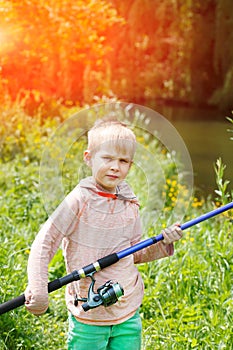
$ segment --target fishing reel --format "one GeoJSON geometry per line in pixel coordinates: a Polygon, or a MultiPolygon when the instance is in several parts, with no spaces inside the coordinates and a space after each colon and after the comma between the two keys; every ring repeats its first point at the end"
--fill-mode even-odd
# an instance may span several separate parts
{"type": "Polygon", "coordinates": [[[93,273],[90,274],[85,277],[90,277],[92,281],[91,282],[88,292],[88,297],[86,298],[75,298],[75,306],[77,306],[79,300],[83,302],[82,307],[85,312],[89,310],[97,307],[101,305],[106,306],[104,307],[110,306],[117,302],[122,295],[124,295],[124,291],[120,284],[118,282],[116,283],[110,280],[108,281],[97,289],[97,292],[94,291],[94,285],[96,281],[95,280],[93,276],[95,274],[93,273]]]}

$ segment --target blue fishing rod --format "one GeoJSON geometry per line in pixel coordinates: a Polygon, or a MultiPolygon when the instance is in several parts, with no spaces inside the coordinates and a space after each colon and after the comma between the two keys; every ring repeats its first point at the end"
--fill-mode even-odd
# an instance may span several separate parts
{"type": "MultiPolygon", "coordinates": [[[[81,278],[90,277],[92,281],[87,298],[77,299],[85,302],[83,308],[85,312],[100,305],[109,306],[116,302],[123,293],[122,287],[118,284],[114,284],[110,281],[106,282],[106,284],[97,289],[97,293],[94,292],[94,284],[95,282],[93,274],[117,262],[121,259],[130,255],[136,252],[159,242],[165,239],[161,233],[160,235],[149,238],[116,253],[113,253],[102,258],[93,263],[86,266],[78,270],[76,270],[65,276],[52,281],[48,283],[48,292],[50,293],[74,281],[80,280],[81,278]]],[[[233,201],[227,204],[180,225],[181,229],[184,230],[189,228],[203,221],[207,220],[228,210],[233,209],[233,201]]],[[[23,294],[5,303],[0,304],[0,315],[25,304],[25,295],[23,294]]]]}

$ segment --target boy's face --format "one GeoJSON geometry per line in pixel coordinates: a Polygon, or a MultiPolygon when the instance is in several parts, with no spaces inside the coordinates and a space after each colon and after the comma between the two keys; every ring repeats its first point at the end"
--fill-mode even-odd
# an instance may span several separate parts
{"type": "Polygon", "coordinates": [[[114,193],[118,184],[125,179],[127,175],[132,164],[132,156],[129,151],[125,150],[117,150],[113,144],[105,143],[99,147],[97,151],[92,154],[87,150],[84,154],[84,158],[90,166],[92,170],[92,174],[95,179],[97,183],[110,192],[114,193]]]}

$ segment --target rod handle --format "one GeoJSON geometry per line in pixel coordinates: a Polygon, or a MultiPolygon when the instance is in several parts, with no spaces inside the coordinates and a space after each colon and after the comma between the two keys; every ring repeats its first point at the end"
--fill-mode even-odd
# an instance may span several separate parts
{"type": "Polygon", "coordinates": [[[24,305],[25,301],[25,295],[23,294],[13,299],[1,304],[0,307],[0,315],[1,315],[18,307],[24,305]]]}
{"type": "MultiPolygon", "coordinates": [[[[0,315],[1,315],[8,312],[25,304],[25,296],[26,295],[22,294],[21,295],[15,298],[0,304],[0,315]]],[[[63,280],[65,278],[59,278],[57,279],[52,281],[48,283],[48,292],[50,293],[60,288],[65,284],[63,280]]],[[[70,278],[67,282],[68,283],[70,282],[70,278]]]]}

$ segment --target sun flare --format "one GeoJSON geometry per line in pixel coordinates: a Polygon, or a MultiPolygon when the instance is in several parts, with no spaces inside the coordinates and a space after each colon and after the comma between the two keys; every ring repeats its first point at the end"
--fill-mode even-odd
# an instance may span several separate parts
{"type": "Polygon", "coordinates": [[[9,42],[9,35],[8,31],[4,28],[0,27],[0,51],[2,52],[5,47],[6,47],[9,42]]]}

